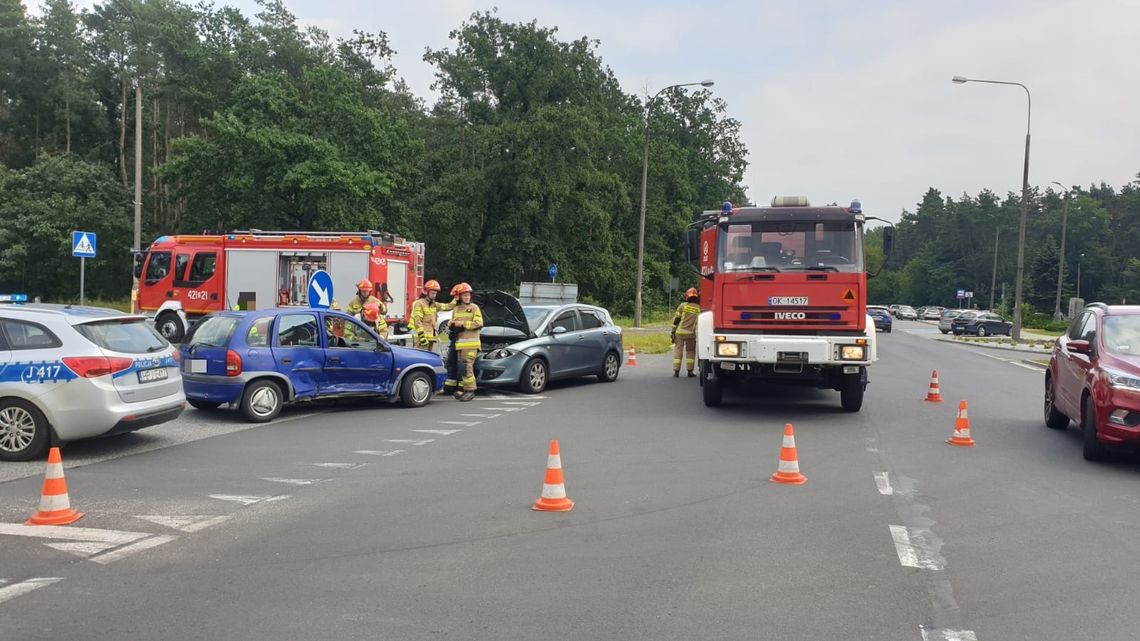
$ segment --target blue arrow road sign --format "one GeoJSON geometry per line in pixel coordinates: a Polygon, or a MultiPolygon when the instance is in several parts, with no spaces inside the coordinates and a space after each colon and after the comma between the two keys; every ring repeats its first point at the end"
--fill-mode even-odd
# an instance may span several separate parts
{"type": "Polygon", "coordinates": [[[308,303],[311,308],[328,309],[331,305],[333,298],[333,286],[331,277],[325,270],[317,270],[311,276],[308,283],[308,303]]]}
{"type": "Polygon", "coordinates": [[[96,245],[97,238],[95,233],[80,231],[73,231],[72,236],[72,249],[73,257],[88,258],[94,258],[96,255],[96,245]]]}
{"type": "Polygon", "coordinates": [[[552,280],[556,278],[558,270],[556,263],[551,263],[548,270],[548,275],[552,280]]]}

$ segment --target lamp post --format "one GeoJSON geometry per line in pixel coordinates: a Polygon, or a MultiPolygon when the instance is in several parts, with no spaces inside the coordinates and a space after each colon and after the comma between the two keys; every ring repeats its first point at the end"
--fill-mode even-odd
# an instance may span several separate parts
{"type": "Polygon", "coordinates": [[[998,256],[1000,235],[1000,227],[995,227],[995,244],[991,282],[989,310],[994,310],[994,303],[996,284],[996,272],[998,256]]]}
{"type": "Polygon", "coordinates": [[[1062,228],[1062,234],[1060,242],[1059,262],[1054,317],[1056,321],[1062,320],[1061,300],[1065,255],[1068,206],[1068,201],[1071,194],[1071,191],[1059,182],[1055,181],[1050,183],[1065,190],[1064,199],[1062,202],[1062,213],[1063,217],[1062,228]]]}
{"type": "Polygon", "coordinates": [[[1081,278],[1081,269],[1083,261],[1085,254],[1081,253],[1079,256],[1078,265],[1078,272],[1076,292],[1076,297],[1080,300],[1081,278]]]}
{"type": "Polygon", "coordinates": [[[1022,325],[1022,287],[1024,268],[1025,233],[1028,208],[1029,178],[1030,129],[1031,117],[1031,95],[1029,89],[1023,84],[1015,82],[976,79],[959,76],[954,76],[951,81],[956,84],[963,84],[969,82],[1017,86],[1022,88],[1027,96],[1027,122],[1023,171],[1022,197],[1018,236],[1017,267],[1015,289],[1015,304],[1013,312],[1013,323],[1011,331],[1011,338],[1014,343],[1019,342],[1022,325]]]}
{"type": "Polygon", "coordinates": [[[644,257],[648,164],[649,130],[649,120],[652,104],[662,93],[668,90],[682,87],[698,85],[709,88],[715,84],[712,80],[704,80],[700,82],[676,84],[661,89],[648,100],[645,107],[644,126],[643,169],[641,189],[638,247],[638,257],[636,275],[636,284],[634,318],[634,326],[640,328],[642,316],[642,294],[644,274],[644,257]]]}

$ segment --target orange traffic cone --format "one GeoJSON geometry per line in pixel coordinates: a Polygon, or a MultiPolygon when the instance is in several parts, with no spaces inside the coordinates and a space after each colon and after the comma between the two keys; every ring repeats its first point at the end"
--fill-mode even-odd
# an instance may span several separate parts
{"type": "Polygon", "coordinates": [[[967,402],[963,400],[960,402],[953,436],[946,442],[955,446],[973,446],[977,443],[971,438],[970,431],[969,420],[967,410],[967,402]]]}
{"type": "Polygon", "coordinates": [[[630,349],[628,351],[628,355],[627,366],[636,366],[637,364],[635,347],[631,345],[630,349]]]}
{"type": "Polygon", "coordinates": [[[944,402],[940,392],[939,376],[937,370],[933,370],[932,373],[931,380],[928,393],[924,402],[940,403],[944,402]]]}
{"type": "Polygon", "coordinates": [[[771,482],[800,485],[806,482],[807,478],[800,473],[792,423],[788,423],[785,427],[782,446],[779,459],[778,471],[769,478],[771,482]]]}
{"type": "Polygon", "coordinates": [[[26,525],[65,525],[75,522],[85,514],[71,509],[64,474],[59,447],[52,447],[49,453],[39,509],[32,517],[25,522],[26,525]]]}
{"type": "Polygon", "coordinates": [[[540,497],[531,508],[536,511],[551,511],[566,512],[572,510],[574,503],[566,495],[561,463],[558,441],[553,439],[550,444],[547,467],[540,497]]]}

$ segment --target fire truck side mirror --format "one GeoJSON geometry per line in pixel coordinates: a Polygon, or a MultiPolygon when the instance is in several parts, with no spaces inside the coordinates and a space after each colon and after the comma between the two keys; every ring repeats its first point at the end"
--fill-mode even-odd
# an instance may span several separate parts
{"type": "Polygon", "coordinates": [[[883,231],[883,250],[884,258],[888,256],[892,253],[894,244],[894,228],[888,226],[883,231]]]}
{"type": "Polygon", "coordinates": [[[683,244],[685,252],[686,258],[689,262],[696,262],[700,258],[699,254],[700,240],[700,231],[696,229],[689,229],[684,232],[683,244]]]}
{"type": "Polygon", "coordinates": [[[145,258],[145,254],[140,252],[135,252],[133,255],[133,276],[137,279],[141,277],[143,264],[145,258]]]}

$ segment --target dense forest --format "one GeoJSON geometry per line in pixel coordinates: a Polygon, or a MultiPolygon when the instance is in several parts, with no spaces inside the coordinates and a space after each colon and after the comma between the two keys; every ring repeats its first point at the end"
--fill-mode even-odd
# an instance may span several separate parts
{"type": "MultiPolygon", "coordinates": [[[[281,0],[262,0],[254,17],[228,7],[167,0],[111,0],[80,11],[67,0],[47,0],[33,13],[17,0],[0,0],[0,289],[59,299],[75,298],[78,266],[67,250],[72,229],[98,232],[100,256],[87,265],[88,295],[123,299],[130,286],[136,129],[141,131],[143,246],[159,234],[240,229],[382,230],[428,243],[428,274],[445,282],[468,279],[478,286],[513,288],[519,281],[543,279],[548,263],[558,263],[561,280],[579,283],[582,294],[619,312],[631,311],[633,300],[644,122],[648,122],[650,146],[645,296],[648,307],[664,306],[671,277],[693,285],[698,279],[681,254],[681,233],[694,214],[727,200],[743,203],[747,151],[740,139],[740,123],[726,115],[726,105],[707,90],[670,90],[653,102],[646,120],[646,98],[624,92],[591,39],[563,40],[552,26],[504,21],[495,11],[476,13],[450,33],[450,46],[423,54],[436,72],[434,105],[413,94],[401,79],[383,31],[336,38],[318,28],[300,26],[281,0]]],[[[879,302],[952,304],[956,287],[970,289],[987,305],[997,233],[997,282],[1012,300],[1018,197],[991,194],[948,199],[932,188],[899,223],[897,249],[871,287],[879,302]]],[[[1139,181],[1116,190],[1106,185],[1034,193],[1027,245],[1026,300],[1043,313],[1053,307],[1062,213],[1068,207],[1065,295],[1075,293],[1077,262],[1082,266],[1081,294],[1088,298],[1140,298],[1140,185],[1139,181]]]]}

